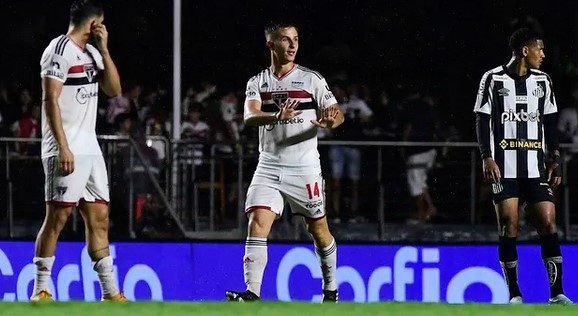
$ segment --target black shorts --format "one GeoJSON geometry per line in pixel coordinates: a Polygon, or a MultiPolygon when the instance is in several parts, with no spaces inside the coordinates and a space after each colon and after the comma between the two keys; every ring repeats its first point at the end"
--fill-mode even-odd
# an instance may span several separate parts
{"type": "Polygon", "coordinates": [[[493,183],[492,186],[494,204],[510,198],[518,198],[530,204],[546,201],[554,202],[555,201],[553,193],[547,181],[541,178],[526,178],[522,179],[501,179],[501,183],[493,183]]]}

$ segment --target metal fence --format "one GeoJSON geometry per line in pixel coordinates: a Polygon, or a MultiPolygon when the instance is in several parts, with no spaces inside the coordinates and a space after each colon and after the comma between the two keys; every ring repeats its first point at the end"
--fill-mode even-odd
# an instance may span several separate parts
{"type": "MultiPolygon", "coordinates": [[[[207,144],[181,140],[171,140],[158,136],[151,136],[139,141],[123,136],[104,135],[99,138],[109,173],[112,189],[121,187],[120,195],[111,195],[111,210],[126,217],[120,227],[131,238],[140,238],[142,228],[134,221],[142,216],[143,196],[154,195],[166,221],[172,224],[172,238],[242,238],[246,223],[244,212],[244,197],[258,158],[256,144],[207,144]],[[154,147],[160,159],[154,164],[146,153],[154,147]]],[[[368,221],[365,231],[376,236],[376,240],[387,240],[386,231],[391,223],[403,223],[412,205],[407,193],[405,174],[405,163],[400,149],[421,147],[438,148],[440,158],[430,182],[432,193],[441,211],[434,224],[453,224],[473,226],[495,222],[487,189],[481,178],[481,166],[476,142],[439,142],[429,143],[378,141],[318,141],[325,178],[331,178],[331,168],[327,153],[331,146],[358,147],[362,152],[362,180],[359,185],[361,206],[368,221]]],[[[4,173],[0,188],[5,194],[0,205],[6,207],[5,218],[9,238],[28,236],[15,233],[15,214],[24,214],[23,208],[36,208],[36,215],[28,217],[36,223],[42,220],[40,209],[43,202],[41,193],[30,197],[37,200],[36,206],[26,206],[16,199],[25,187],[43,188],[43,176],[38,156],[16,156],[13,149],[17,143],[38,143],[40,139],[0,138],[4,173]],[[31,186],[29,181],[15,181],[27,165],[37,169],[31,186]]],[[[573,240],[571,210],[574,204],[573,198],[578,185],[575,171],[569,171],[569,150],[577,150],[578,145],[562,144],[563,184],[559,192],[558,211],[566,240],[573,240]]],[[[72,221],[72,232],[78,232],[78,219],[75,211],[72,221]]],[[[353,226],[344,226],[336,229],[353,234],[353,226]]],[[[291,229],[300,229],[294,224],[291,229]]]]}

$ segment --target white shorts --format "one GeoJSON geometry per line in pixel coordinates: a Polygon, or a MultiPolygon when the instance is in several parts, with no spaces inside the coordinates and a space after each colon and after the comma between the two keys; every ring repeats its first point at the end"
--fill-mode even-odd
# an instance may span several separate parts
{"type": "Polygon", "coordinates": [[[277,217],[281,217],[286,201],[290,206],[293,214],[300,215],[309,218],[321,218],[325,216],[325,202],[324,181],[320,173],[301,175],[277,174],[270,172],[256,172],[248,189],[247,197],[245,205],[245,212],[247,213],[259,208],[269,209],[277,215],[277,217]]]}
{"type": "Polygon", "coordinates": [[[109,194],[108,179],[105,161],[102,155],[78,155],[74,157],[75,171],[67,176],[61,176],[57,156],[48,157],[42,159],[45,175],[45,201],[55,203],[64,206],[69,206],[76,205],[78,201],[82,199],[88,202],[104,203],[108,205],[109,199],[109,194]]]}
{"type": "Polygon", "coordinates": [[[434,149],[429,150],[429,151],[416,154],[409,156],[407,163],[407,178],[409,190],[412,197],[418,196],[422,194],[423,190],[427,188],[428,171],[432,168],[435,161],[436,155],[436,150],[434,149]]]}

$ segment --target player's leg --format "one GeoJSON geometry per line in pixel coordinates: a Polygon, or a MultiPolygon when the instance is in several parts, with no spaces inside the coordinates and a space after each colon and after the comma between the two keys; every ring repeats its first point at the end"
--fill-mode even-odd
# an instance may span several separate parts
{"type": "Polygon", "coordinates": [[[267,239],[274,221],[282,214],[284,201],[282,196],[275,186],[279,183],[279,179],[273,174],[260,176],[255,174],[247,193],[246,206],[246,212],[248,216],[248,231],[245,248],[245,253],[243,258],[244,278],[247,290],[243,292],[231,291],[226,291],[226,298],[230,301],[254,301],[260,299],[262,282],[264,271],[268,260],[267,251],[267,239]]]}
{"type": "Polygon", "coordinates": [[[31,300],[50,300],[49,287],[52,267],[55,259],[55,251],[58,238],[72,211],[72,205],[64,203],[46,202],[46,213],[44,221],[36,239],[35,248],[35,256],[33,259],[36,269],[33,292],[31,300]]]}
{"type": "Polygon", "coordinates": [[[105,161],[102,156],[87,156],[86,159],[92,163],[90,175],[85,189],[83,192],[83,198],[79,205],[79,209],[85,224],[85,234],[88,253],[91,259],[94,270],[98,276],[103,300],[122,301],[127,301],[123,294],[119,291],[114,274],[114,265],[112,256],[110,256],[108,235],[109,231],[109,210],[108,203],[109,199],[108,180],[105,161]]]}
{"type": "Polygon", "coordinates": [[[509,197],[502,200],[497,200],[495,195],[495,208],[498,224],[499,238],[498,251],[500,264],[509,290],[511,303],[522,303],[521,299],[522,295],[519,287],[518,278],[518,256],[516,242],[519,229],[518,222],[518,209],[519,199],[516,197],[509,197]]]}
{"type": "Polygon", "coordinates": [[[84,163],[75,158],[75,168],[74,172],[66,176],[62,175],[57,156],[42,159],[43,167],[45,175],[45,190],[46,212],[43,224],[37,236],[33,261],[36,267],[35,284],[31,300],[35,301],[42,300],[51,300],[51,296],[48,288],[50,281],[51,270],[55,259],[55,249],[58,238],[72,211],[72,206],[74,206],[79,199],[83,188],[86,183],[88,177],[88,173],[84,167],[84,163]]]}
{"type": "Polygon", "coordinates": [[[284,181],[282,187],[283,193],[290,205],[293,213],[304,216],[307,229],[313,238],[317,255],[320,261],[323,278],[323,282],[322,287],[323,291],[324,301],[337,301],[338,296],[337,291],[336,271],[337,267],[337,247],[334,238],[329,230],[325,210],[325,195],[322,174],[305,175],[287,176],[284,181]]]}
{"type": "Polygon", "coordinates": [[[534,179],[530,179],[526,182],[525,189],[525,193],[528,198],[528,204],[527,211],[530,221],[537,231],[539,235],[541,247],[541,254],[548,276],[551,295],[550,303],[568,304],[572,302],[564,295],[562,275],[563,269],[563,260],[557,231],[554,199],[548,186],[540,184],[540,181],[534,181],[534,179]]]}

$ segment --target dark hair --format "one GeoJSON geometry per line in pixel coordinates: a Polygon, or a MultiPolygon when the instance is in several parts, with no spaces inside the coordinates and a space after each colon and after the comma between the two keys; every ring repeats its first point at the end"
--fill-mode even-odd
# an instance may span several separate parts
{"type": "Polygon", "coordinates": [[[289,21],[271,21],[270,23],[266,25],[265,30],[265,36],[267,40],[271,37],[276,33],[278,29],[283,28],[295,27],[293,28],[297,29],[297,28],[294,23],[293,23],[289,21]]]}
{"type": "Polygon", "coordinates": [[[509,45],[513,53],[517,56],[522,56],[522,48],[535,42],[540,38],[537,33],[528,28],[520,28],[512,33],[509,40],[509,45]]]}
{"type": "Polygon", "coordinates": [[[102,4],[100,0],[73,0],[70,10],[70,23],[73,25],[79,25],[91,17],[95,17],[103,16],[104,12],[102,4]]]}

